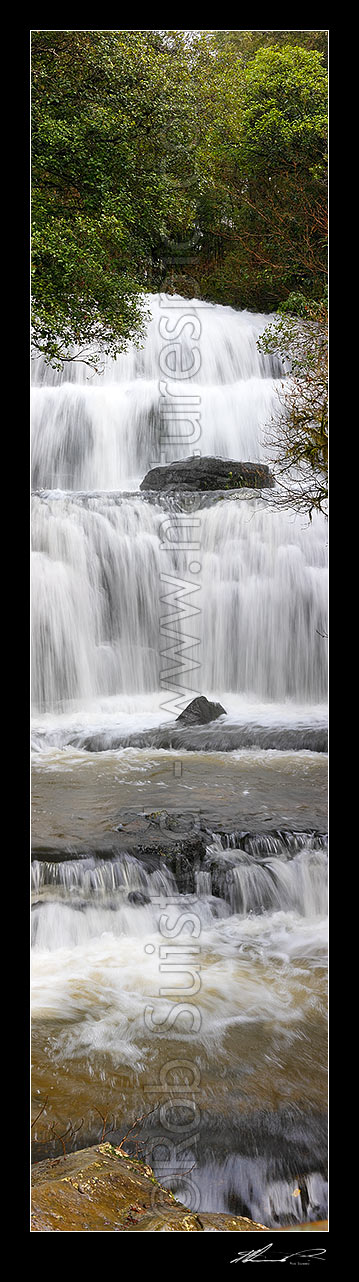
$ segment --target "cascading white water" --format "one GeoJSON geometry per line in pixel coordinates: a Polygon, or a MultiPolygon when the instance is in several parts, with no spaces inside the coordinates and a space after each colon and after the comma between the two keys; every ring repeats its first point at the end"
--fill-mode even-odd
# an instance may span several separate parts
{"type": "MultiPolygon", "coordinates": [[[[32,941],[37,951],[79,946],[110,931],[116,937],[150,934],[157,930],[164,903],[178,893],[175,877],[167,866],[151,872],[136,858],[124,853],[121,857],[105,862],[96,859],[78,860],[56,864],[34,861],[32,868],[32,884],[36,899],[33,906],[32,941]]],[[[224,920],[232,913],[244,918],[251,914],[295,914],[289,919],[292,930],[294,920],[298,932],[298,919],[320,918],[324,923],[327,909],[327,853],[325,847],[305,836],[302,849],[299,838],[294,844],[295,853],[290,858],[284,839],[277,839],[277,856],[258,860],[241,849],[224,850],[218,835],[207,849],[203,866],[194,873],[196,892],[196,909],[204,929],[216,929],[216,918],[224,920]]],[[[194,897],[188,896],[188,904],[193,905],[194,897]]],[[[185,892],[182,897],[183,906],[187,902],[185,892]]]]}
{"type": "Polygon", "coordinates": [[[207,850],[206,866],[198,874],[198,893],[211,894],[213,881],[216,890],[230,905],[232,912],[244,915],[266,911],[292,910],[306,917],[318,915],[325,919],[327,908],[327,855],[325,849],[304,848],[289,859],[280,842],[277,855],[259,861],[241,850],[223,851],[218,839],[207,850]]]}
{"type": "MultiPolygon", "coordinates": [[[[66,700],[159,690],[161,671],[166,671],[166,619],[176,609],[170,585],[163,584],[162,571],[186,583],[185,553],[175,551],[174,538],[190,537],[191,528],[171,518],[172,546],[168,551],[164,539],[166,528],[163,510],[139,499],[35,496],[33,514],[33,675],[35,707],[45,710],[58,707],[66,700]]],[[[192,595],[189,583],[186,598],[197,612],[182,629],[193,639],[193,655],[200,660],[201,672],[192,674],[192,687],[212,691],[243,691],[274,700],[289,697],[309,702],[326,698],[326,669],[323,655],[327,590],[325,528],[319,520],[311,528],[281,511],[267,511],[258,498],[217,504],[200,512],[201,572],[199,590],[192,595]]]]}
{"type": "MultiPolygon", "coordinates": [[[[33,400],[33,476],[38,492],[33,499],[33,704],[38,711],[59,710],[66,702],[158,690],[171,652],[165,635],[167,617],[174,611],[170,587],[164,588],[163,577],[189,579],[184,545],[196,536],[199,544],[199,580],[193,595],[189,584],[185,603],[193,607],[191,620],[184,626],[194,663],[185,680],[189,689],[241,692],[271,701],[289,697],[303,703],[326,699],[325,633],[326,629],[326,531],[324,518],[316,516],[310,526],[300,517],[267,507],[265,499],[244,493],[202,509],[185,529],[182,518],[171,511],[171,540],[164,502],[152,506],[142,497],[113,491],[136,488],[151,463],[170,460],[188,455],[191,447],[174,436],[172,417],[161,418],[161,310],[158,296],[150,300],[152,315],[144,348],[105,363],[104,375],[92,375],[82,363],[68,366],[61,374],[36,361],[33,400]]],[[[269,319],[212,305],[201,312],[201,365],[190,389],[200,397],[201,453],[259,461],[265,458],[263,435],[274,407],[279,371],[276,363],[259,354],[256,341],[269,319]]],[[[183,369],[190,364],[189,336],[184,327],[180,338],[183,369]]],[[[196,301],[187,304],[191,315],[196,316],[196,301]]],[[[181,314],[172,309],[172,329],[181,314]]]]}
{"type": "MultiPolygon", "coordinates": [[[[286,834],[271,839],[277,855],[263,858],[241,849],[223,849],[221,838],[215,835],[205,854],[203,866],[193,873],[196,894],[183,891],[180,898],[184,938],[191,945],[191,922],[184,917],[194,912],[200,925],[202,985],[200,1001],[206,1038],[222,1037],[228,1022],[251,1018],[252,998],[251,983],[258,984],[258,1003],[281,1019],[281,996],[274,991],[265,999],[261,974],[256,974],[257,959],[265,957],[270,965],[281,957],[288,961],[292,955],[305,958],[308,948],[322,958],[326,938],[327,858],[324,838],[286,834]],[[244,968],[249,967],[251,978],[247,996],[242,986],[239,999],[235,973],[242,961],[237,952],[244,950],[244,968]],[[213,990],[221,1003],[213,1003],[213,990]]],[[[34,862],[32,873],[34,896],[32,928],[34,953],[34,973],[40,976],[39,1001],[43,1000],[43,969],[51,977],[47,1000],[54,1016],[62,1006],[64,986],[73,990],[65,1000],[78,1003],[81,984],[88,965],[88,948],[99,966],[96,984],[89,1001],[95,1014],[98,1000],[103,1003],[107,952],[111,958],[117,940],[125,950],[130,973],[126,1004],[136,1012],[144,982],[143,961],[133,988],[133,967],[138,965],[143,938],[158,942],[163,910],[178,901],[178,888],[172,871],[165,865],[151,871],[138,859],[125,853],[107,862],[94,859],[67,861],[59,864],[34,862]],[[66,970],[62,981],[54,971],[52,958],[60,953],[66,970]],[[78,958],[74,991],[73,948],[78,958]]],[[[115,1053],[120,1049],[123,1032],[123,1012],[119,1015],[117,996],[112,1013],[112,1039],[115,1053]]],[[[293,1007],[297,999],[298,971],[287,975],[293,1007]]],[[[130,1043],[143,1040],[143,1028],[135,1023],[130,1032],[130,1043]]],[[[251,839],[260,849],[267,838],[251,839]]],[[[293,1020],[293,1009],[285,1010],[285,1019],[293,1020]]],[[[35,992],[35,1014],[39,1014],[35,992]]],[[[189,872],[189,889],[193,879],[189,872]]]]}
{"type": "MultiPolygon", "coordinates": [[[[145,474],[153,464],[187,457],[191,450],[188,440],[180,441],[174,417],[164,416],[159,389],[159,366],[156,380],[106,384],[100,387],[69,384],[33,388],[33,488],[135,490],[145,474]]],[[[237,457],[239,442],[242,459],[267,461],[264,446],[258,437],[258,424],[265,426],[276,407],[276,379],[254,376],[236,383],[198,384],[193,386],[193,395],[201,394],[201,454],[230,458],[237,457]]],[[[183,386],[174,382],[172,395],[183,395],[183,386]]]]}
{"type": "MultiPolygon", "coordinates": [[[[157,295],[149,299],[151,315],[144,346],[140,352],[134,347],[115,361],[105,360],[102,374],[93,373],[83,362],[65,365],[63,371],[52,370],[41,358],[34,361],[32,473],[34,488],[134,490],[152,463],[184,457],[192,452],[188,442],[179,440],[175,409],[171,415],[163,393],[164,375],[160,360],[165,346],[161,324],[166,318],[157,295]]],[[[200,366],[195,375],[185,380],[187,390],[200,399],[201,454],[255,460],[264,459],[261,429],[266,425],[276,402],[277,379],[282,372],[277,360],[258,353],[257,341],[269,318],[236,311],[228,307],[198,304],[192,299],[188,304],[188,315],[193,319],[181,329],[177,341],[181,348],[181,369],[190,371],[193,346],[190,341],[194,321],[200,324],[200,366]]],[[[177,333],[183,319],[183,299],[181,308],[171,308],[170,330],[177,333]]],[[[173,401],[183,394],[184,383],[172,377],[171,394],[173,401]]]]}
{"type": "Polygon", "coordinates": [[[272,317],[245,311],[239,312],[230,307],[191,299],[156,294],[145,297],[144,302],[148,317],[145,342],[140,348],[130,344],[126,353],[118,356],[115,362],[110,358],[101,357],[99,373],[90,368],[82,360],[66,362],[60,371],[49,366],[42,357],[35,358],[33,364],[33,381],[36,386],[57,386],[69,383],[96,387],[115,383],[130,384],[145,381],[157,380],[164,343],[173,333],[183,349],[182,369],[190,368],[192,363],[192,340],[195,330],[194,321],[200,319],[201,331],[199,340],[201,348],[201,363],[195,381],[205,385],[232,384],[257,378],[277,377],[281,372],[278,362],[259,352],[256,341],[272,317]]]}
{"type": "MultiPolygon", "coordinates": [[[[139,494],[139,484],[150,466],[198,453],[266,463],[265,432],[276,403],[281,367],[258,352],[257,339],[270,318],[188,300],[191,322],[181,328],[179,343],[184,374],[192,362],[191,323],[201,319],[200,369],[188,383],[200,406],[200,439],[183,440],[161,392],[161,298],[153,297],[146,341],[95,373],[79,362],[53,372],[41,359],[34,362],[33,415],[33,636],[32,659],[35,741],[40,750],[34,770],[33,965],[34,1092],[75,1119],[95,1108],[93,1142],[100,1108],[128,1115],[127,1073],[139,1087],[148,1068],[151,1092],[164,1064],[180,1054],[200,1066],[204,1139],[194,1156],[203,1206],[228,1209],[239,1195],[239,1211],[269,1225],[325,1215],[322,1139],[312,1151],[312,1120],[297,1121],[307,1105],[322,1110],[326,925],[326,846],[310,816],[318,791],[316,754],[305,737],[308,720],[321,730],[326,689],[326,524],[315,513],[311,523],[268,502],[266,491],[180,498],[139,494]],[[128,746],[133,727],[156,729],[164,719],[166,672],[177,663],[180,680],[191,690],[215,695],[226,705],[223,734],[250,729],[249,750],[220,757],[222,738],[214,751],[213,727],[194,727],[194,740],[184,738],[180,751],[128,746]],[[188,817],[188,805],[205,812],[210,797],[231,826],[227,841],[211,823],[212,839],[199,863],[166,861],[161,824],[154,828],[154,851],[137,858],[116,845],[139,822],[139,851],[159,805],[188,817]],[[200,986],[195,995],[200,1021],[194,1034],[187,1004],[188,975],[175,960],[169,996],[162,968],[164,904],[180,958],[193,948],[191,914],[197,918],[200,986]],[[280,749],[294,726],[295,753],[273,752],[272,721],[280,749]],[[297,1163],[302,1198],[293,1206],[293,1164],[297,1163]],[[243,1148],[246,1109],[250,1128],[257,1109],[257,1127],[243,1148]],[[258,729],[264,731],[264,752],[251,753],[258,729]],[[266,831],[278,809],[283,833],[266,831]],[[269,1126],[268,1161],[263,1136],[262,1106],[269,1126]],[[213,1153],[206,1140],[208,1117],[215,1134],[213,1153]],[[286,1102],[293,1103],[294,1119],[288,1132],[286,1102]],[[143,1016],[148,1005],[154,1014],[151,1031],[143,1016]],[[275,1168],[271,1112],[279,1157],[275,1168]],[[177,917],[184,914],[184,928],[177,940],[177,917]],[[205,743],[195,739],[199,729],[209,733],[205,743]],[[183,655],[190,669],[182,676],[183,655]]],[[[179,1167],[160,1169],[156,1144],[148,1160],[171,1187],[179,1167]]],[[[173,330],[183,315],[183,300],[171,300],[166,322],[173,330]]],[[[174,401],[185,385],[172,380],[174,401]]],[[[150,1106],[140,1098],[131,1117],[150,1106]]],[[[181,1139],[179,1170],[184,1171],[181,1139]]]]}

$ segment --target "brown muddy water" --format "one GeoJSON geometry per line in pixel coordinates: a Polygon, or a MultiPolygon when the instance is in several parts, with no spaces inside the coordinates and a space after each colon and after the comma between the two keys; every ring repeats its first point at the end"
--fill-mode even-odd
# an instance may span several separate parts
{"type": "Polygon", "coordinates": [[[223,824],[230,831],[239,827],[255,830],[262,827],[319,828],[326,827],[327,809],[327,757],[323,753],[243,750],[236,753],[212,753],[149,751],[131,748],[118,752],[89,753],[68,748],[50,750],[35,755],[32,776],[32,838],[34,851],[47,847],[60,854],[68,846],[79,851],[110,848],[118,839],[118,825],[122,822],[128,840],[137,831],[142,837],[149,834],[149,823],[139,821],[141,816],[158,812],[204,813],[209,826],[223,824]]]}

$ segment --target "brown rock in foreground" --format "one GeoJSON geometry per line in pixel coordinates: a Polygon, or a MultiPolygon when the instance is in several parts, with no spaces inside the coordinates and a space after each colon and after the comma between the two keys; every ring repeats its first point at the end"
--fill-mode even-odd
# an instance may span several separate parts
{"type": "Polygon", "coordinates": [[[127,1156],[107,1142],[54,1160],[49,1159],[39,1163],[32,1170],[32,1203],[31,1232],[97,1232],[102,1231],[115,1232],[142,1231],[153,1232],[264,1231],[266,1227],[243,1217],[220,1214],[192,1212],[176,1201],[173,1194],[159,1185],[150,1168],[127,1156]]]}

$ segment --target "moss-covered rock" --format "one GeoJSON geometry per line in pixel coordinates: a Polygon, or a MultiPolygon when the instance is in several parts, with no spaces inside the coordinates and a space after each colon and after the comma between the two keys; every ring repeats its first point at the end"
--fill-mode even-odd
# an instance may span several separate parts
{"type": "Polygon", "coordinates": [[[219,1214],[203,1213],[197,1214],[187,1209],[157,1182],[151,1169],[136,1159],[132,1159],[110,1144],[105,1143],[53,1160],[39,1162],[32,1170],[32,1205],[31,1232],[96,1232],[103,1231],[114,1232],[145,1231],[150,1232],[263,1231],[265,1227],[242,1217],[219,1214]]]}
{"type": "Polygon", "coordinates": [[[267,466],[259,463],[245,462],[214,457],[198,457],[192,456],[186,459],[175,461],[169,464],[153,468],[145,476],[140,486],[140,490],[159,491],[212,491],[231,490],[241,488],[259,489],[273,487],[274,479],[267,466]]]}

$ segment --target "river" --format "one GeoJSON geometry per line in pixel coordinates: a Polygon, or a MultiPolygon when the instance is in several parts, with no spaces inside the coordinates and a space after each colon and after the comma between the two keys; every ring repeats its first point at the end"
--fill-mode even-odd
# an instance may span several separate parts
{"type": "Polygon", "coordinates": [[[150,315],[146,341],[93,374],[84,363],[70,363],[60,372],[34,361],[33,392],[33,533],[32,1040],[33,1118],[45,1106],[33,1130],[34,1160],[108,1136],[120,1138],[138,1117],[142,1152],[159,1177],[191,1208],[244,1214],[271,1227],[321,1220],[326,1216],[327,680],[327,526],[321,514],[310,521],[277,505],[274,490],[169,495],[141,492],[140,484],[149,467],[195,453],[267,463],[266,426],[275,408],[282,372],[274,360],[258,353],[257,340],[269,318],[160,294],[147,299],[150,315]],[[197,692],[220,701],[226,713],[208,726],[179,727],[175,718],[197,692]]]}

